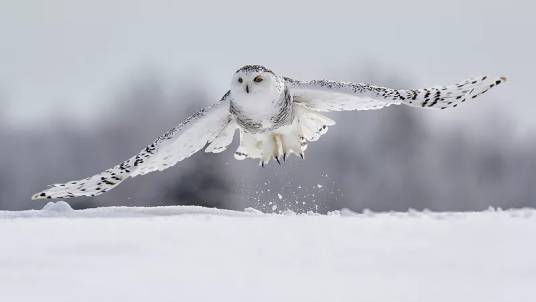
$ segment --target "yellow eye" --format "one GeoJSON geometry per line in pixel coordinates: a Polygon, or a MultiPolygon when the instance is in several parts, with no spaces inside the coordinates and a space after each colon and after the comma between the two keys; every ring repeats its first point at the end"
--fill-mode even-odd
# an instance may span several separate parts
{"type": "Polygon", "coordinates": [[[263,78],[260,76],[258,76],[254,78],[254,82],[258,83],[263,81],[263,78]]]}
{"type": "Polygon", "coordinates": [[[243,81],[244,80],[240,77],[238,80],[239,83],[242,83],[243,81]]]}

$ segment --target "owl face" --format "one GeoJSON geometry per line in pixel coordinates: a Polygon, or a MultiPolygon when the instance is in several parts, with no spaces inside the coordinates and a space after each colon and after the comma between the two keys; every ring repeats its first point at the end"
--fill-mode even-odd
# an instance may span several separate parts
{"type": "Polygon", "coordinates": [[[257,97],[261,95],[266,96],[277,93],[277,86],[279,85],[276,77],[273,72],[262,66],[254,65],[247,65],[238,70],[233,76],[231,86],[231,92],[233,96],[242,98],[257,97]]]}

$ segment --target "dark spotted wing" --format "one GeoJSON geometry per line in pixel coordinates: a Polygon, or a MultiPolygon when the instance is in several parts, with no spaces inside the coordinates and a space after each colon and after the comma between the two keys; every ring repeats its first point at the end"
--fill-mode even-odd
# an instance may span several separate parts
{"type": "Polygon", "coordinates": [[[204,147],[208,143],[214,141],[219,134],[232,120],[229,113],[229,105],[230,93],[228,92],[220,102],[204,109],[191,116],[174,128],[167,132],[141,151],[136,155],[116,166],[91,177],[62,184],[56,184],[45,190],[34,195],[32,199],[51,198],[68,198],[80,196],[96,196],[114,188],[127,178],[159,170],[163,170],[190,156],[204,147]]]}
{"type": "Polygon", "coordinates": [[[451,85],[412,90],[400,90],[360,83],[327,81],[323,80],[301,81],[285,78],[286,84],[290,90],[295,102],[300,103],[306,107],[319,111],[371,110],[389,106],[403,104],[416,107],[439,109],[445,109],[451,107],[456,107],[460,104],[478,97],[506,80],[506,77],[492,78],[482,76],[451,85]]]}

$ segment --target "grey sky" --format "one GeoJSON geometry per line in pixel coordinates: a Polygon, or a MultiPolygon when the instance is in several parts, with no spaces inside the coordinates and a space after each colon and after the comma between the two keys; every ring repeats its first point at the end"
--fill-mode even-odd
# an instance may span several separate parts
{"type": "Polygon", "coordinates": [[[533,34],[536,24],[532,15],[536,9],[531,1],[383,1],[331,1],[314,4],[310,1],[209,1],[119,1],[3,0],[0,4],[0,96],[3,114],[15,125],[33,125],[45,122],[56,113],[78,116],[83,120],[91,120],[91,114],[104,110],[118,89],[134,74],[148,70],[171,82],[191,77],[207,86],[206,93],[216,100],[227,88],[232,72],[241,65],[253,63],[266,65],[278,72],[304,79],[327,78],[358,81],[367,79],[348,78],[379,68],[378,74],[401,78],[416,87],[447,83],[482,74],[510,76],[508,85],[493,92],[477,105],[447,113],[429,113],[429,119],[468,122],[487,114],[508,114],[520,132],[536,130],[536,122],[532,115],[536,108],[536,103],[532,98],[535,45],[533,34]]]}

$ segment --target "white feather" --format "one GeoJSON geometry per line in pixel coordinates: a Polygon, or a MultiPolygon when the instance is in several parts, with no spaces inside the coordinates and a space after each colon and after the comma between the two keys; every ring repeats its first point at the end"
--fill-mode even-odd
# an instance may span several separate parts
{"type": "Polygon", "coordinates": [[[505,77],[492,78],[484,76],[469,79],[456,84],[445,86],[437,86],[429,88],[412,90],[411,89],[399,90],[360,83],[327,81],[323,80],[313,81],[297,81],[289,78],[285,78],[287,84],[295,101],[308,108],[318,111],[370,110],[383,108],[392,105],[404,104],[408,106],[438,109],[444,109],[457,106],[462,103],[473,99],[481,95],[497,85],[506,81],[505,77]]]}
{"type": "MultiPolygon", "coordinates": [[[[220,102],[204,109],[189,117],[183,122],[160,137],[136,155],[116,166],[96,175],[83,179],[68,182],[64,184],[55,184],[50,188],[36,194],[31,198],[35,199],[50,198],[67,198],[81,196],[95,196],[112,189],[127,178],[145,174],[154,171],[160,171],[170,167],[200,150],[208,143],[213,142],[217,137],[232,121],[229,112],[229,103],[230,95],[228,92],[220,102]]],[[[221,153],[228,138],[226,135],[225,138],[217,142],[218,149],[221,153]]]]}

